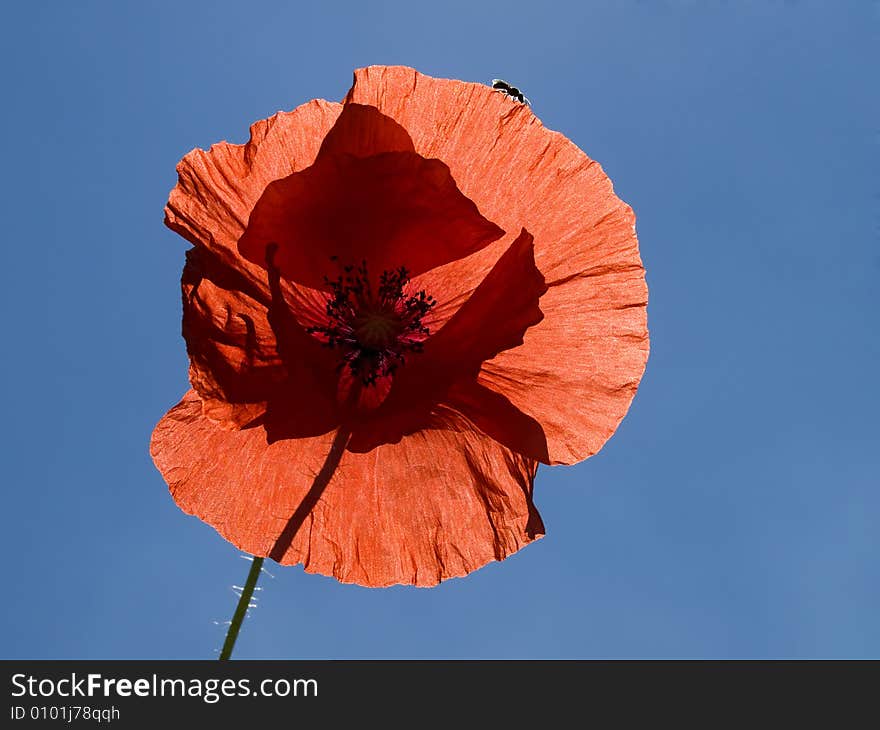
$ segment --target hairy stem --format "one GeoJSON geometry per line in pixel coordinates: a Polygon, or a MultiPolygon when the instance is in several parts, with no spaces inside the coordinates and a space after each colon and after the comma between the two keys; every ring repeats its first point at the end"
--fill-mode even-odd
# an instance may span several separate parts
{"type": "Polygon", "coordinates": [[[254,557],[243,589],[226,636],[219,660],[228,660],[231,656],[242,623],[245,616],[264,561],[264,557],[254,557]]]}

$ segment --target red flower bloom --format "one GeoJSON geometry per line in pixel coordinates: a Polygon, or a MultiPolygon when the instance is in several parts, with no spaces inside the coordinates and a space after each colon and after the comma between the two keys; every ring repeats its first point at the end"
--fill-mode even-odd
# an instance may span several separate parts
{"type": "Polygon", "coordinates": [[[151,451],[180,508],[203,519],[242,550],[362,585],[433,584],[508,556],[544,532],[531,498],[537,463],[575,463],[598,451],[624,416],[639,383],[648,353],[645,281],[630,208],[617,198],[603,170],[561,134],[545,129],[528,107],[479,84],[431,78],[404,67],[372,67],[355,72],[355,84],[342,104],[315,101],[252,125],[250,142],[192,151],[178,165],[179,179],[166,208],[166,224],[193,243],[183,274],[184,327],[193,389],[158,423],[151,451]],[[326,470],[327,453],[336,454],[338,469],[326,470]]]}

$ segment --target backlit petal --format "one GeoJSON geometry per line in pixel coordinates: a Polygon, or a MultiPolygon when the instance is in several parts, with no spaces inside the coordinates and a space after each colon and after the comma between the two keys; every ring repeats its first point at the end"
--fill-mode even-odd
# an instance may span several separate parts
{"type": "Polygon", "coordinates": [[[551,462],[574,463],[596,452],[612,433],[630,405],[645,367],[649,348],[646,320],[647,292],[631,208],[614,194],[613,186],[601,167],[561,134],[545,128],[529,108],[483,85],[428,77],[408,68],[376,66],[358,70],[346,102],[372,105],[407,129],[419,154],[443,159],[463,193],[475,202],[482,214],[509,232],[504,238],[460,261],[455,261],[417,277],[414,286],[451,293],[433,312],[432,327],[452,317],[512,239],[512,232],[524,227],[534,235],[535,261],[550,287],[541,304],[545,319],[527,332],[523,346],[505,351],[485,366],[480,380],[545,426],[551,462]]]}
{"type": "Polygon", "coordinates": [[[206,248],[196,247],[188,252],[182,280],[183,298],[183,331],[190,360],[190,381],[204,402],[204,413],[226,428],[239,428],[250,424],[268,412],[266,426],[274,439],[292,435],[325,433],[335,425],[336,407],[335,363],[331,354],[304,331],[293,316],[276,283],[268,301],[237,272],[221,265],[206,248]]]}
{"type": "MultiPolygon", "coordinates": [[[[399,444],[380,447],[365,455],[346,452],[331,482],[296,534],[281,563],[304,563],[305,570],[368,586],[384,586],[398,583],[428,586],[475,570],[490,561],[503,559],[543,533],[543,526],[531,498],[536,464],[512,452],[462,423],[459,430],[425,431],[403,439],[399,444]]],[[[268,555],[286,524],[307,492],[330,447],[333,436],[279,441],[268,446],[260,427],[228,432],[202,415],[200,400],[192,391],[164,417],[155,430],[151,449],[155,462],[169,484],[174,499],[185,512],[198,516],[239,548],[255,555],[268,555]]]]}
{"type": "Polygon", "coordinates": [[[256,204],[238,248],[243,256],[256,265],[264,263],[268,244],[278,245],[277,263],[284,278],[315,288],[324,287],[326,278],[335,279],[345,265],[357,266],[366,261],[373,276],[403,267],[413,276],[479,251],[503,235],[502,229],[479,214],[477,207],[459,191],[446,165],[441,160],[427,159],[415,153],[405,131],[392,120],[367,107],[347,106],[328,136],[314,166],[270,183],[256,204]]]}
{"type": "Polygon", "coordinates": [[[252,285],[267,292],[266,273],[261,267],[243,260],[238,252],[237,246],[255,204],[269,183],[311,165],[314,161],[323,139],[336,120],[342,108],[340,104],[316,99],[289,112],[280,112],[269,119],[261,120],[251,126],[249,141],[241,146],[224,142],[214,145],[208,150],[195,149],[186,155],[177,166],[178,183],[171,193],[165,211],[165,224],[194,244],[208,248],[222,264],[241,273],[252,285]]]}

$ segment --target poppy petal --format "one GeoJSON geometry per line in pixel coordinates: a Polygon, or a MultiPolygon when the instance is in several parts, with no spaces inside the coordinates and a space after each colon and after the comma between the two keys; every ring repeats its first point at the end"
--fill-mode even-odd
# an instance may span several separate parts
{"type": "MultiPolygon", "coordinates": [[[[303,563],[306,571],[373,587],[401,584],[427,586],[468,573],[493,560],[501,560],[543,534],[543,525],[531,499],[536,463],[517,454],[461,423],[457,430],[424,431],[365,454],[345,453],[326,490],[307,516],[281,560],[283,564],[303,563]]],[[[303,499],[330,448],[334,435],[279,441],[268,446],[261,428],[227,432],[202,414],[200,398],[192,391],[161,420],[154,433],[150,451],[180,508],[212,525],[221,535],[241,549],[255,555],[268,555],[289,519],[303,499]]]]}
{"type": "Polygon", "coordinates": [[[237,246],[252,210],[268,183],[312,165],[319,150],[321,142],[336,120],[342,108],[341,104],[315,100],[288,112],[281,112],[268,119],[257,121],[250,129],[250,139],[246,144],[237,145],[224,142],[214,145],[208,150],[195,149],[186,155],[177,166],[178,182],[172,191],[165,209],[165,224],[192,243],[209,249],[220,263],[240,272],[254,287],[267,292],[265,269],[241,259],[237,246]]]}
{"type": "Polygon", "coordinates": [[[639,269],[575,279],[563,286],[551,287],[540,301],[546,320],[527,332],[523,346],[502,352],[491,361],[484,363],[479,380],[493,390],[503,394],[520,410],[540,422],[547,438],[551,463],[573,464],[597,452],[614,432],[626,413],[638,387],[649,353],[643,271],[639,269]]]}
{"type": "Polygon", "coordinates": [[[417,368],[453,368],[465,371],[505,350],[521,345],[525,331],[541,322],[544,316],[538,302],[547,289],[543,275],[535,265],[533,236],[524,229],[498,260],[469,298],[439,331],[425,342],[425,357],[416,362],[417,368]]]}
{"type": "Polygon", "coordinates": [[[463,260],[451,262],[413,280],[416,287],[446,291],[452,295],[434,311],[430,327],[451,318],[512,239],[511,232],[525,226],[535,237],[535,261],[550,288],[540,301],[546,319],[529,330],[521,347],[504,351],[484,366],[480,380],[544,425],[551,463],[574,463],[596,452],[613,432],[628,409],[645,368],[649,347],[646,313],[647,293],[632,209],[615,195],[612,184],[600,166],[562,135],[545,128],[527,105],[520,104],[484,85],[427,77],[409,68],[375,66],[355,71],[355,82],[345,102],[372,105],[407,129],[419,154],[445,161],[461,191],[477,205],[481,213],[508,231],[508,235],[463,260]]]}
{"type": "Polygon", "coordinates": [[[263,414],[274,387],[286,379],[286,372],[276,348],[275,337],[268,320],[266,307],[256,298],[249,296],[247,283],[236,272],[219,264],[205,248],[195,248],[188,251],[182,278],[183,320],[182,330],[190,360],[190,381],[203,400],[206,415],[230,428],[239,428],[251,422],[263,414]]]}
{"type": "Polygon", "coordinates": [[[182,280],[183,298],[183,331],[190,360],[190,381],[203,401],[205,415],[228,428],[241,428],[264,416],[270,437],[278,438],[325,433],[335,425],[337,420],[335,364],[333,356],[299,325],[284,297],[278,277],[269,275],[270,301],[266,305],[260,292],[256,292],[239,273],[219,264],[211,253],[202,246],[189,250],[182,280]]]}
{"type": "Polygon", "coordinates": [[[389,152],[416,152],[408,132],[399,124],[373,107],[356,104],[345,104],[336,122],[323,141],[318,156],[351,155],[357,157],[368,157],[389,152]]]}
{"type": "Polygon", "coordinates": [[[322,154],[312,167],[269,184],[255,206],[239,245],[240,253],[252,263],[264,262],[267,245],[278,244],[277,264],[284,278],[314,288],[327,287],[326,280],[336,278],[344,266],[367,263],[371,274],[377,281],[380,273],[404,268],[412,276],[472,253],[504,235],[502,229],[481,216],[475,205],[460,193],[445,164],[407,151],[390,151],[368,157],[358,157],[348,154],[322,154]]]}
{"type": "MultiPolygon", "coordinates": [[[[354,83],[345,102],[372,106],[407,130],[419,155],[444,160],[462,193],[475,202],[482,214],[508,231],[508,242],[496,244],[496,259],[523,226],[536,237],[536,263],[550,284],[603,264],[609,266],[619,262],[640,264],[630,208],[614,194],[612,184],[600,166],[563,135],[546,128],[527,105],[520,104],[482,84],[428,77],[408,67],[373,66],[355,70],[354,83]]],[[[484,259],[493,260],[488,250],[484,259]]]]}
{"type": "Polygon", "coordinates": [[[461,380],[454,385],[444,398],[444,405],[452,408],[470,421],[484,433],[505,446],[531,459],[545,463],[549,463],[547,440],[542,425],[535,419],[519,410],[507,397],[475,381],[461,380]]]}
{"type": "Polygon", "coordinates": [[[268,319],[275,335],[278,351],[286,370],[288,378],[283,387],[276,390],[267,406],[265,426],[269,443],[279,439],[313,436],[327,433],[338,423],[339,413],[337,395],[336,357],[309,334],[296,316],[297,306],[290,306],[291,300],[286,294],[283,281],[275,263],[274,250],[267,261],[267,271],[272,302],[268,314],[268,319]]]}

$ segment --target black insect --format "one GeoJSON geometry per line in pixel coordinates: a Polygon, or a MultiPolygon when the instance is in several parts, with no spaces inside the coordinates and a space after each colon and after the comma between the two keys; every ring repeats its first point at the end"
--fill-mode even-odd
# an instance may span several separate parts
{"type": "Polygon", "coordinates": [[[529,99],[516,87],[501,79],[492,79],[492,87],[497,91],[521,103],[530,105],[529,99]]]}

